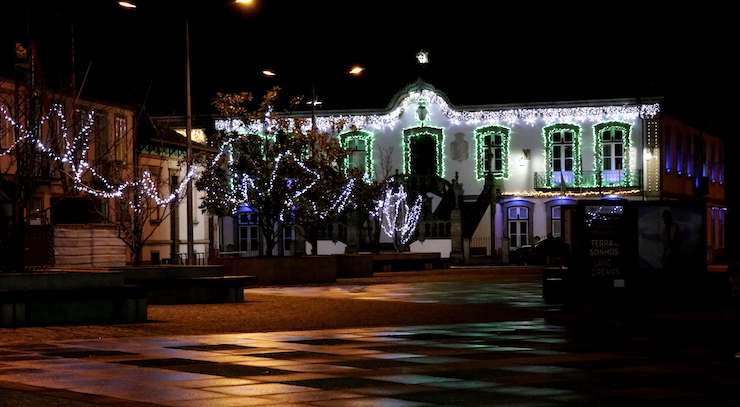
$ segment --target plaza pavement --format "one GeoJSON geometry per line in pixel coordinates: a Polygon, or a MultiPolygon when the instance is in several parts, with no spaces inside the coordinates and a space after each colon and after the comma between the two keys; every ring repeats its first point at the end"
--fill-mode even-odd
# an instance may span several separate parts
{"type": "Polygon", "coordinates": [[[504,406],[740,406],[740,360],[734,359],[733,312],[720,302],[711,306],[681,305],[656,309],[589,309],[565,310],[543,303],[538,270],[522,268],[495,268],[487,269],[458,269],[417,273],[383,273],[369,279],[343,280],[331,285],[300,287],[268,287],[247,289],[245,304],[151,306],[149,324],[101,327],[67,327],[0,329],[0,407],[36,406],[82,407],[99,406],[152,407],[321,406],[325,407],[504,406]]]}

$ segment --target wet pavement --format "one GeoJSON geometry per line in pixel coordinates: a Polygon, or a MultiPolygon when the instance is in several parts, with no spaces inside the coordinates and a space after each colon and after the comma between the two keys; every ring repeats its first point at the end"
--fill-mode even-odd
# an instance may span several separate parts
{"type": "Polygon", "coordinates": [[[564,312],[543,303],[539,283],[531,279],[520,281],[443,281],[389,284],[353,284],[313,287],[260,288],[248,290],[253,294],[331,298],[426,303],[463,304],[496,304],[496,308],[537,308],[542,317],[480,323],[383,327],[361,327],[319,330],[88,340],[0,345],[0,406],[30,405],[87,406],[107,405],[132,407],[163,406],[182,407],[293,406],[353,407],[474,406],[740,406],[740,360],[735,359],[730,326],[732,314],[726,309],[704,309],[654,313],[616,313],[612,311],[564,312]],[[4,394],[27,395],[28,404],[15,404],[4,394]]]}

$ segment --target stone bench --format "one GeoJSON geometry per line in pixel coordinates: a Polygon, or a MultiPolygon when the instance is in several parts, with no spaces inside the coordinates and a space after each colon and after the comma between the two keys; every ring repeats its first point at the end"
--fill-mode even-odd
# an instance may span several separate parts
{"type": "Polygon", "coordinates": [[[226,303],[240,303],[245,301],[243,292],[245,283],[258,280],[253,276],[201,276],[197,277],[171,278],[138,280],[129,280],[129,282],[142,286],[146,290],[148,303],[154,305],[191,304],[226,303]]]}
{"type": "Polygon", "coordinates": [[[440,253],[372,253],[373,269],[374,272],[409,271],[417,271],[449,268],[450,264],[449,259],[442,259],[440,253]]]}
{"type": "Polygon", "coordinates": [[[146,290],[148,303],[153,305],[174,304],[236,303],[244,301],[243,290],[246,283],[258,279],[254,276],[248,275],[225,275],[224,267],[218,266],[153,266],[151,267],[134,267],[123,269],[126,283],[141,286],[146,290]]]}
{"type": "Polygon", "coordinates": [[[122,273],[115,273],[99,271],[75,272],[64,272],[55,271],[38,273],[18,273],[0,275],[0,327],[40,326],[147,322],[147,307],[146,292],[142,287],[124,284],[122,273]]]}

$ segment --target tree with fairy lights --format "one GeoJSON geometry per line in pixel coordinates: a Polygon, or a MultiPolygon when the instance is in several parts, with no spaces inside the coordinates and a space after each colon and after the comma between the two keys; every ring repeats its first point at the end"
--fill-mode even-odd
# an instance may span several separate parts
{"type": "MultiPolygon", "coordinates": [[[[154,145],[161,147],[168,143],[179,143],[183,137],[175,132],[155,125],[146,114],[141,114],[146,121],[137,127],[137,137],[124,137],[119,141],[123,146],[112,146],[106,151],[102,151],[95,172],[84,181],[77,184],[77,189],[84,191],[92,198],[102,220],[117,225],[118,236],[127,246],[131,254],[131,264],[135,266],[141,265],[143,249],[149,240],[156,232],[158,227],[176,211],[185,197],[184,190],[188,177],[174,185],[169,176],[170,171],[184,166],[182,162],[163,153],[157,153],[157,148],[148,148],[146,154],[141,154],[141,145],[154,145]],[[114,151],[122,149],[134,151],[131,163],[113,159],[114,151]],[[101,206],[113,202],[112,207],[108,206],[101,206]]],[[[194,177],[194,171],[189,176],[194,177]]]]}
{"type": "MultiPolygon", "coordinates": [[[[279,88],[272,88],[255,108],[251,106],[253,99],[251,93],[219,94],[214,98],[214,105],[225,119],[242,124],[217,136],[214,143],[221,149],[215,159],[208,159],[196,187],[207,192],[203,207],[219,215],[234,215],[244,205],[254,213],[265,244],[259,253],[271,257],[284,228],[292,225],[313,245],[313,253],[316,253],[319,227],[329,217],[341,212],[348,201],[351,185],[337,166],[347,153],[332,135],[317,131],[309,120],[301,118],[289,118],[275,112],[279,88]]],[[[301,98],[290,100],[290,107],[297,106],[301,98]]]]}
{"type": "Polygon", "coordinates": [[[414,237],[422,211],[424,202],[424,197],[420,194],[413,198],[413,203],[409,206],[411,200],[408,193],[402,184],[389,179],[386,183],[384,192],[382,197],[376,201],[376,205],[374,216],[379,219],[381,228],[385,234],[393,239],[394,246],[397,251],[402,251],[414,237]]]}
{"type": "Polygon", "coordinates": [[[29,89],[23,83],[0,82],[0,137],[0,257],[0,269],[12,271],[23,271],[27,224],[34,219],[41,223],[50,217],[46,214],[59,204],[65,208],[59,212],[69,215],[69,208],[84,217],[83,223],[106,223],[118,226],[119,238],[130,248],[133,265],[140,264],[142,248],[157,226],[149,221],[156,212],[160,220],[176,207],[182,187],[170,186],[175,192],[163,197],[159,190],[166,185],[160,178],[162,163],[152,161],[139,165],[133,126],[129,126],[124,115],[115,115],[116,119],[122,119],[111,130],[108,124],[109,110],[118,111],[114,106],[96,104],[98,111],[87,102],[60,94],[29,89]],[[44,195],[52,197],[50,204],[44,202],[44,195]],[[66,204],[73,197],[77,199],[73,205],[66,204]],[[71,113],[64,106],[72,106],[71,113]],[[89,213],[97,209],[97,216],[89,213]]]}
{"type": "MultiPolygon", "coordinates": [[[[0,162],[0,266],[4,271],[24,271],[24,244],[27,230],[26,225],[29,219],[44,215],[39,211],[45,208],[34,208],[32,203],[39,190],[49,184],[50,179],[64,166],[64,162],[76,156],[83,147],[79,139],[69,140],[66,136],[67,125],[63,115],[57,104],[58,97],[46,94],[43,90],[9,80],[0,84],[0,162]]],[[[71,193],[69,179],[61,178],[65,194],[71,193]]]]}

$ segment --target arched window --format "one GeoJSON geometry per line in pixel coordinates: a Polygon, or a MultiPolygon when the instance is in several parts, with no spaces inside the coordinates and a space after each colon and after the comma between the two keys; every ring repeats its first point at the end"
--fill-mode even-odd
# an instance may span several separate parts
{"type": "Polygon", "coordinates": [[[505,230],[503,235],[508,237],[509,241],[509,246],[512,248],[520,247],[531,243],[532,239],[534,203],[519,199],[515,199],[506,202],[502,202],[502,208],[505,219],[505,230]]]}
{"type": "Polygon", "coordinates": [[[600,186],[625,185],[629,185],[631,180],[629,153],[630,153],[631,138],[630,133],[631,129],[631,125],[619,122],[599,123],[594,128],[594,154],[596,162],[596,184],[600,186]]]}
{"type": "Polygon", "coordinates": [[[247,256],[255,256],[259,254],[260,250],[260,235],[258,223],[258,215],[248,207],[243,206],[237,216],[238,225],[239,251],[247,252],[247,256]]]}
{"type": "Polygon", "coordinates": [[[508,207],[507,215],[508,221],[508,233],[510,245],[512,247],[520,247],[529,244],[529,208],[521,206],[508,207]]]}
{"type": "Polygon", "coordinates": [[[565,198],[561,197],[545,203],[547,214],[547,234],[556,237],[561,236],[562,226],[562,207],[565,205],[571,205],[576,203],[576,199],[565,198]]]}
{"type": "Polygon", "coordinates": [[[580,186],[582,173],[581,168],[580,143],[580,138],[581,130],[579,126],[570,124],[555,124],[544,128],[544,133],[546,152],[546,168],[548,172],[547,183],[550,187],[560,186],[564,183],[567,187],[580,186]]]}

